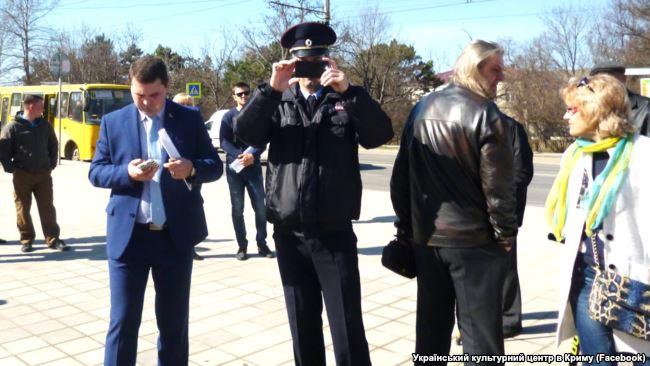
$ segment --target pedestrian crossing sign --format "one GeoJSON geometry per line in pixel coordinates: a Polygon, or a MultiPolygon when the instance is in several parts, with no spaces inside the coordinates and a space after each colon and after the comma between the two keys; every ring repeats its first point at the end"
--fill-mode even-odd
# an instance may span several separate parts
{"type": "Polygon", "coordinates": [[[188,82],[190,83],[186,83],[186,93],[192,97],[195,98],[200,98],[202,95],[202,90],[201,83],[199,82],[188,82]]]}

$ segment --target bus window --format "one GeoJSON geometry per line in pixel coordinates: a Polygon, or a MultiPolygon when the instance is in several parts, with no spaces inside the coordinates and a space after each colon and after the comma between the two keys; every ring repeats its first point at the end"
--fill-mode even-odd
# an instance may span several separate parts
{"type": "Polygon", "coordinates": [[[89,91],[89,99],[87,100],[88,106],[88,113],[87,124],[99,124],[103,115],[121,108],[133,102],[132,97],[129,90],[116,90],[94,89],[89,91]]]}
{"type": "Polygon", "coordinates": [[[22,97],[21,93],[13,93],[11,98],[11,102],[10,117],[16,116],[14,115],[21,110],[22,102],[22,97]]]}
{"type": "Polygon", "coordinates": [[[0,124],[1,124],[3,128],[7,123],[9,119],[9,97],[2,97],[2,111],[0,115],[0,124]]]}
{"type": "Polygon", "coordinates": [[[82,96],[81,92],[74,92],[70,94],[70,101],[68,117],[77,122],[82,122],[83,109],[83,105],[82,96]]]}
{"type": "Polygon", "coordinates": [[[62,93],[61,94],[62,98],[61,101],[61,116],[62,118],[67,116],[68,114],[68,92],[64,92],[62,93]]]}
{"type": "Polygon", "coordinates": [[[45,106],[43,114],[44,119],[50,123],[51,125],[52,123],[53,125],[56,114],[56,103],[57,103],[55,94],[49,94],[44,96],[45,100],[45,106]]]}

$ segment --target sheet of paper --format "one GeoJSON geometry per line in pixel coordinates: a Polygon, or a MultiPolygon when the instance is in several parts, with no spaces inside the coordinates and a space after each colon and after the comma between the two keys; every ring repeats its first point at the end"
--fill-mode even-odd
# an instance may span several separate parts
{"type": "MultiPolygon", "coordinates": [[[[246,167],[243,164],[241,159],[236,159],[229,165],[231,169],[232,169],[237,173],[238,173],[246,167]]],[[[249,146],[243,153],[246,154],[253,153],[251,152],[255,149],[254,148],[249,146]]]]}
{"type": "MultiPolygon", "coordinates": [[[[169,156],[169,157],[173,159],[177,159],[181,158],[181,156],[171,139],[164,128],[160,128],[158,132],[159,136],[159,141],[169,156]]],[[[189,190],[192,190],[192,185],[184,179],[184,182],[189,190]]]]}

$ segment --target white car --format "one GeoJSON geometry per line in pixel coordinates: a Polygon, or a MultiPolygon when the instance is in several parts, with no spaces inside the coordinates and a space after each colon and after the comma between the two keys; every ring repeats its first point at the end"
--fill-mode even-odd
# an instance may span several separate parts
{"type": "Polygon", "coordinates": [[[218,149],[220,149],[220,137],[219,137],[221,122],[223,117],[230,109],[223,109],[221,110],[217,110],[206,122],[205,120],[205,125],[207,129],[212,140],[212,144],[218,149]]]}
{"type": "MultiPolygon", "coordinates": [[[[204,123],[208,131],[212,141],[213,146],[214,146],[219,150],[223,150],[220,146],[220,136],[219,136],[222,118],[230,109],[222,109],[217,111],[206,121],[204,123]]],[[[260,157],[261,162],[266,162],[268,155],[268,149],[266,149],[260,157]]]]}

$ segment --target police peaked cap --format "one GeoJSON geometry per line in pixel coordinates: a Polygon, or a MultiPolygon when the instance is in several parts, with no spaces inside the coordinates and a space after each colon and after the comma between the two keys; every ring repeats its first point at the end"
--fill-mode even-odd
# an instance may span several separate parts
{"type": "Polygon", "coordinates": [[[282,47],[288,49],[293,55],[298,57],[317,56],[326,54],[329,46],[335,42],[337,38],[336,34],[332,28],[324,24],[315,22],[306,22],[294,26],[285,31],[280,40],[282,47]]]}
{"type": "Polygon", "coordinates": [[[601,73],[616,73],[625,74],[626,68],[625,66],[619,63],[615,62],[603,62],[605,63],[600,63],[594,66],[590,71],[590,75],[595,75],[601,73]]]}

